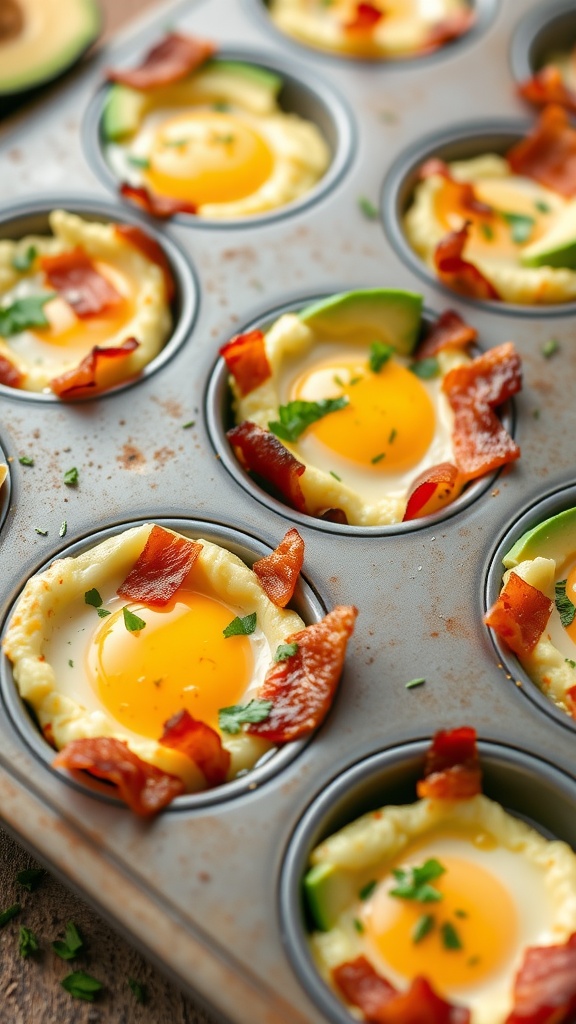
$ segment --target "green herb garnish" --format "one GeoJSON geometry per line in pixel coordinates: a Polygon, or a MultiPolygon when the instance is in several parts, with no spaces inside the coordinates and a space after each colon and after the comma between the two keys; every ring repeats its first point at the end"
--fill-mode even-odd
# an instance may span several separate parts
{"type": "Polygon", "coordinates": [[[468,917],[468,913],[465,911],[461,909],[456,909],[454,913],[455,913],[455,916],[459,918],[464,919],[468,917]]]}
{"type": "Polygon", "coordinates": [[[47,529],[39,528],[35,528],[35,532],[39,535],[45,537],[49,534],[47,529]]]}
{"type": "Polygon", "coordinates": [[[67,522],[65,519],[60,526],[59,535],[62,538],[66,536],[67,530],[67,522]]]}
{"type": "Polygon", "coordinates": [[[376,464],[383,460],[385,458],[385,454],[386,453],[382,452],[371,458],[371,462],[372,464],[376,464]]]}
{"type": "Polygon", "coordinates": [[[237,734],[240,730],[241,724],[247,723],[255,723],[263,721],[269,717],[273,705],[272,701],[255,698],[244,705],[239,704],[220,709],[218,713],[218,722],[221,730],[231,734],[237,734]]]}
{"type": "Polygon", "coordinates": [[[370,220],[376,220],[378,217],[378,209],[366,196],[360,196],[358,199],[358,206],[363,215],[370,220]]]}
{"type": "Polygon", "coordinates": [[[69,659],[68,662],[69,667],[73,668],[74,667],[74,663],[72,659],[69,659]]]}
{"type": "Polygon", "coordinates": [[[440,375],[440,365],[438,359],[435,357],[428,357],[414,362],[407,367],[418,377],[425,380],[434,378],[440,375]]]}
{"type": "Polygon", "coordinates": [[[362,900],[366,900],[371,896],[375,889],[377,885],[377,880],[371,880],[362,887],[359,892],[359,898],[362,900]]]}
{"type": "Polygon", "coordinates": [[[77,485],[79,478],[79,471],[75,466],[65,472],[63,479],[64,484],[69,486],[73,486],[77,485]]]}
{"type": "Polygon", "coordinates": [[[355,930],[360,934],[364,933],[365,929],[364,925],[360,919],[356,918],[354,918],[353,923],[355,930]]]}
{"type": "Polygon", "coordinates": [[[182,425],[182,429],[187,429],[191,428],[195,426],[195,420],[192,420],[188,421],[182,425]]]}
{"type": "Polygon", "coordinates": [[[68,975],[61,981],[61,985],[75,998],[84,1000],[90,1002],[94,1002],[96,995],[103,989],[103,984],[88,974],[82,971],[76,971],[68,975]]]}
{"type": "Polygon", "coordinates": [[[0,928],[2,928],[11,920],[21,912],[21,904],[16,903],[0,913],[0,928]]]}
{"type": "Polygon", "coordinates": [[[243,617],[235,617],[223,631],[224,638],[229,638],[238,635],[250,635],[256,630],[257,613],[253,612],[243,617]]]}
{"type": "Polygon", "coordinates": [[[561,624],[565,627],[571,625],[576,614],[576,607],[566,594],[566,589],[567,579],[555,583],[555,604],[560,616],[561,624]]]}
{"type": "Polygon", "coordinates": [[[133,978],[128,978],[127,982],[137,1002],[144,1005],[147,1001],[147,992],[145,986],[133,978]]]}
{"type": "Polygon", "coordinates": [[[414,943],[418,943],[424,939],[432,930],[435,924],[435,917],[431,914],[425,914],[420,917],[416,923],[412,932],[412,940],[414,943]]]}
{"type": "Polygon", "coordinates": [[[445,949],[450,950],[458,950],[462,948],[462,943],[457,931],[451,922],[446,922],[441,925],[442,940],[445,949]]]}
{"type": "Polygon", "coordinates": [[[277,648],[274,657],[274,662],[280,662],[286,660],[298,652],[298,643],[294,642],[287,644],[280,644],[277,648]]]}
{"type": "Polygon", "coordinates": [[[349,386],[353,386],[360,382],[363,379],[361,375],[357,376],[355,376],[351,378],[350,377],[349,383],[348,381],[349,386]]]}
{"type": "Polygon", "coordinates": [[[330,475],[339,482],[341,482],[341,477],[335,472],[331,470],[329,471],[330,475]]]}
{"type": "Polygon", "coordinates": [[[487,241],[491,241],[494,237],[494,231],[491,225],[485,222],[480,224],[482,233],[487,241]]]}
{"type": "Polygon", "coordinates": [[[18,460],[21,465],[26,466],[34,466],[34,460],[32,457],[24,455],[25,456],[20,456],[18,460]]]}
{"type": "Polygon", "coordinates": [[[150,161],[148,157],[129,154],[127,158],[129,164],[132,166],[143,169],[150,169],[150,161]]]}
{"type": "Polygon", "coordinates": [[[19,932],[19,952],[21,957],[25,958],[39,950],[39,942],[34,932],[30,929],[24,926],[21,926],[19,932]]]}
{"type": "Polygon", "coordinates": [[[573,659],[565,658],[565,661],[571,668],[576,669],[576,663],[573,659]]]}
{"type": "Polygon", "coordinates": [[[369,363],[370,368],[374,373],[378,373],[394,354],[394,348],[386,343],[375,340],[370,344],[369,363]]]}
{"type": "Polygon", "coordinates": [[[30,892],[33,892],[39,885],[46,875],[46,871],[41,868],[24,869],[16,874],[16,878],[17,882],[30,892]]]}
{"type": "Polygon", "coordinates": [[[542,355],[546,358],[550,358],[559,351],[560,347],[559,341],[554,337],[550,337],[542,346],[541,351],[542,355]]]}
{"type": "Polygon", "coordinates": [[[100,618],[102,618],[106,617],[112,613],[108,610],[102,607],[101,607],[97,609],[97,613],[100,618]]]}
{"type": "Polygon", "coordinates": [[[348,406],[349,400],[345,395],[331,399],[323,399],[317,402],[311,402],[299,400],[292,401],[279,407],[280,420],[269,422],[267,427],[278,437],[287,441],[294,441],[313,423],[330,413],[348,406]]]}
{"type": "Polygon", "coordinates": [[[64,940],[57,940],[52,943],[52,947],[57,954],[61,959],[68,960],[74,959],[84,948],[84,942],[74,922],[70,922],[66,923],[64,940]]]}
{"type": "Polygon", "coordinates": [[[510,229],[511,237],[514,243],[519,244],[526,242],[529,238],[535,223],[535,218],[527,215],[508,212],[501,212],[501,215],[508,225],[510,229]]]}
{"type": "Polygon", "coordinates": [[[406,683],[405,686],[406,689],[410,689],[418,687],[424,684],[426,680],[424,677],[419,677],[411,680],[406,683]]]}
{"type": "Polygon", "coordinates": [[[393,443],[397,436],[397,430],[393,427],[388,438],[388,443],[391,444],[393,443]]]}
{"type": "Polygon", "coordinates": [[[99,592],[96,588],[94,588],[84,593],[84,600],[86,604],[91,606],[95,608],[99,608],[102,604],[102,600],[101,596],[99,592]]]}
{"type": "Polygon", "coordinates": [[[398,883],[394,888],[389,890],[389,895],[404,899],[415,900],[419,902],[437,902],[443,898],[442,894],[430,884],[447,871],[436,858],[430,858],[420,867],[414,867],[394,869],[392,873],[398,883]]]}
{"type": "Polygon", "coordinates": [[[5,338],[9,338],[31,327],[41,327],[48,326],[49,322],[44,313],[44,305],[54,297],[54,292],[39,296],[32,296],[15,300],[12,304],[6,307],[0,307],[0,335],[5,338]]]}
{"type": "Polygon", "coordinates": [[[534,203],[535,208],[540,212],[545,213],[551,212],[551,207],[545,202],[541,200],[536,200],[534,203]]]}
{"type": "Polygon", "coordinates": [[[138,616],[132,612],[125,606],[123,608],[123,615],[125,627],[129,632],[138,632],[146,627],[146,622],[138,616]]]}
{"type": "Polygon", "coordinates": [[[12,261],[12,268],[19,272],[25,273],[30,270],[37,256],[37,250],[35,246],[30,245],[22,252],[15,255],[12,261]]]}

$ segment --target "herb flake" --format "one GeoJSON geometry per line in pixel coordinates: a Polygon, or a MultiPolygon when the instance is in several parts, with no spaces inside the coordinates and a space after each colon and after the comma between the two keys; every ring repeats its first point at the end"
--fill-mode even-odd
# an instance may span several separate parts
{"type": "Polygon", "coordinates": [[[223,631],[224,638],[228,638],[239,635],[251,635],[256,630],[257,617],[257,613],[253,612],[243,617],[236,616],[223,631]]]}
{"type": "Polygon", "coordinates": [[[371,880],[361,888],[359,892],[359,897],[361,900],[365,900],[369,898],[374,891],[377,885],[377,880],[371,880]]]}
{"type": "Polygon", "coordinates": [[[358,196],[358,207],[366,219],[371,220],[377,220],[379,214],[378,209],[371,200],[364,196],[358,196]]]}
{"type": "Polygon", "coordinates": [[[13,259],[11,264],[13,269],[19,272],[24,273],[30,270],[38,254],[35,246],[30,245],[23,251],[16,254],[13,259]]]}
{"type": "Polygon", "coordinates": [[[16,877],[16,881],[28,891],[32,892],[36,890],[41,882],[45,877],[47,873],[43,868],[32,868],[23,870],[17,873],[16,877]]]}
{"type": "Polygon", "coordinates": [[[59,536],[62,538],[66,536],[67,530],[67,521],[63,520],[61,524],[59,532],[59,536]]]}
{"type": "Polygon", "coordinates": [[[127,982],[137,1002],[144,1005],[147,1001],[147,992],[145,986],[133,978],[128,978],[127,982]]]}
{"type": "Polygon", "coordinates": [[[79,479],[79,472],[76,467],[72,467],[64,473],[63,481],[65,485],[70,486],[77,486],[79,479]]]}
{"type": "Polygon", "coordinates": [[[400,898],[426,903],[439,901],[443,898],[442,894],[430,884],[444,874],[446,870],[436,858],[429,858],[421,867],[395,868],[392,873],[397,883],[395,887],[389,890],[389,895],[400,898]]]}
{"type": "Polygon", "coordinates": [[[353,923],[355,930],[360,934],[364,933],[365,929],[364,925],[360,919],[354,917],[353,923]]]}
{"type": "Polygon", "coordinates": [[[512,241],[517,244],[522,244],[528,240],[532,232],[535,222],[535,218],[531,216],[527,215],[510,212],[501,212],[501,215],[509,227],[512,241]]]}
{"type": "Polygon", "coordinates": [[[426,680],[424,677],[419,677],[411,680],[406,683],[405,686],[406,689],[411,689],[416,688],[424,684],[426,680]]]}
{"type": "Polygon", "coordinates": [[[39,535],[43,537],[49,536],[48,535],[48,531],[47,529],[39,528],[35,528],[35,532],[39,535]]]}
{"type": "Polygon", "coordinates": [[[434,927],[435,923],[434,915],[430,914],[425,914],[420,917],[413,928],[412,935],[412,941],[416,944],[420,942],[431,932],[434,927]]]}
{"type": "Polygon", "coordinates": [[[76,925],[71,920],[66,924],[64,940],[55,940],[52,944],[53,949],[61,959],[66,960],[74,959],[84,948],[84,943],[76,925]]]}
{"type": "Polygon", "coordinates": [[[90,590],[85,592],[84,597],[85,604],[89,605],[95,608],[99,608],[102,604],[102,598],[99,592],[95,587],[90,590]]]}
{"type": "Polygon", "coordinates": [[[484,237],[487,241],[492,241],[494,237],[494,231],[491,225],[485,222],[480,225],[482,233],[484,237]]]}
{"type": "Polygon", "coordinates": [[[560,349],[560,344],[557,338],[551,337],[542,345],[541,352],[544,358],[548,359],[557,353],[560,349]]]}
{"type": "Polygon", "coordinates": [[[123,609],[123,616],[125,628],[129,632],[138,632],[146,627],[146,622],[141,618],[124,606],[123,609]]]}
{"type": "Polygon", "coordinates": [[[459,935],[454,925],[450,922],[444,922],[441,926],[442,941],[445,949],[450,950],[458,950],[462,949],[462,943],[459,935]]]}
{"type": "Polygon", "coordinates": [[[102,983],[85,972],[81,971],[76,971],[66,976],[61,982],[62,987],[71,995],[75,998],[84,1000],[92,1003],[103,987],[102,983]]]}
{"type": "Polygon", "coordinates": [[[221,730],[230,734],[238,734],[241,724],[257,723],[266,720],[269,716],[273,705],[272,701],[255,698],[244,705],[239,704],[220,709],[218,713],[218,723],[221,730]]]}
{"type": "Polygon", "coordinates": [[[386,453],[382,452],[371,458],[371,464],[376,464],[383,460],[385,458],[385,454],[386,453]]]}
{"type": "Polygon", "coordinates": [[[293,442],[313,423],[332,412],[337,411],[348,405],[349,401],[348,396],[341,396],[336,398],[323,399],[317,402],[298,400],[292,401],[279,407],[279,421],[272,421],[268,423],[269,429],[278,437],[286,441],[293,442]]]}
{"type": "Polygon", "coordinates": [[[37,937],[33,931],[25,926],[20,926],[19,935],[19,952],[21,957],[25,958],[39,950],[39,943],[37,937]]]}
{"type": "Polygon", "coordinates": [[[137,154],[129,154],[127,158],[129,164],[134,167],[142,169],[150,169],[150,161],[148,157],[136,155],[137,154]]]}
{"type": "Polygon", "coordinates": [[[536,200],[534,203],[535,208],[540,212],[545,214],[551,212],[551,208],[549,204],[541,200],[536,200]]]}
{"type": "Polygon", "coordinates": [[[274,662],[282,662],[297,653],[298,649],[298,642],[293,642],[291,643],[278,645],[274,657],[274,662]]]}
{"type": "Polygon", "coordinates": [[[567,579],[555,583],[555,604],[560,616],[561,623],[564,628],[571,625],[576,614],[576,607],[567,595],[566,590],[567,579]]]}
{"type": "Polygon", "coordinates": [[[432,379],[440,375],[440,365],[437,357],[430,357],[418,360],[409,365],[408,369],[421,379],[426,380],[432,379]]]}
{"type": "Polygon", "coordinates": [[[21,912],[21,906],[18,902],[0,913],[0,928],[3,928],[4,926],[21,912]]]}
{"type": "Polygon", "coordinates": [[[393,355],[395,350],[392,346],[379,340],[375,340],[370,344],[369,359],[369,365],[372,372],[379,373],[382,368],[390,359],[393,355]]]}
{"type": "Polygon", "coordinates": [[[333,478],[339,482],[341,482],[341,478],[342,479],[335,471],[329,470],[330,474],[333,478]]]}
{"type": "Polygon", "coordinates": [[[0,307],[0,335],[5,338],[9,338],[31,327],[43,327],[48,326],[49,322],[44,312],[44,305],[54,297],[54,293],[37,296],[31,296],[15,300],[10,306],[0,307]]]}
{"type": "Polygon", "coordinates": [[[20,456],[18,460],[21,465],[26,466],[34,466],[34,460],[32,457],[25,455],[20,456]]]}

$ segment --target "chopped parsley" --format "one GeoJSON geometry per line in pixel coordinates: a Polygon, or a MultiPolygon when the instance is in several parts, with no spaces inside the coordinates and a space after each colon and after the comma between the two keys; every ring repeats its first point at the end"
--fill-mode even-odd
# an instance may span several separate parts
{"type": "Polygon", "coordinates": [[[39,950],[39,942],[34,932],[30,929],[24,926],[21,926],[19,932],[19,952],[21,957],[25,958],[39,950]]]}
{"type": "Polygon", "coordinates": [[[573,659],[565,658],[565,661],[571,668],[576,669],[576,663],[573,659]]]}
{"type": "Polygon", "coordinates": [[[411,680],[406,683],[405,686],[406,689],[411,689],[416,688],[424,684],[426,680],[424,677],[419,677],[411,680]]]}
{"type": "Polygon", "coordinates": [[[16,881],[31,893],[36,889],[47,874],[45,870],[41,868],[24,869],[16,874],[16,881]]]}
{"type": "Polygon", "coordinates": [[[0,928],[2,928],[10,921],[21,912],[21,904],[16,903],[0,913],[0,928]]]}
{"type": "Polygon", "coordinates": [[[268,718],[273,706],[272,701],[255,698],[244,705],[239,704],[219,709],[218,716],[218,723],[221,730],[231,734],[238,734],[241,724],[261,722],[268,718]]]}
{"type": "Polygon", "coordinates": [[[364,933],[365,929],[364,925],[360,919],[356,918],[354,918],[353,923],[355,930],[360,934],[364,933]]]}
{"type": "Polygon", "coordinates": [[[97,609],[97,613],[100,618],[102,618],[106,617],[112,613],[108,610],[104,608],[101,607],[97,609]]]}
{"type": "Polygon", "coordinates": [[[456,909],[454,913],[455,913],[455,916],[459,918],[464,919],[468,917],[468,913],[465,911],[461,909],[456,909]]]}
{"type": "Polygon", "coordinates": [[[253,612],[243,617],[235,617],[223,631],[224,638],[228,638],[239,635],[250,635],[256,630],[257,613],[253,612]]]}
{"type": "Polygon", "coordinates": [[[436,858],[429,858],[421,867],[395,868],[392,873],[398,884],[393,888],[389,890],[389,895],[396,897],[425,903],[430,902],[437,902],[443,898],[442,894],[430,884],[447,871],[436,858]]]}
{"type": "Polygon", "coordinates": [[[393,443],[397,436],[397,430],[393,427],[388,438],[388,443],[391,444],[393,443]]]}
{"type": "Polygon", "coordinates": [[[71,920],[66,924],[65,931],[65,936],[64,940],[57,940],[52,943],[52,948],[62,960],[70,960],[75,958],[84,948],[84,943],[76,925],[71,920]]]}
{"type": "Polygon", "coordinates": [[[556,354],[560,349],[560,345],[558,339],[554,337],[551,337],[542,345],[541,352],[545,358],[549,358],[556,354]]]}
{"type": "Polygon", "coordinates": [[[562,626],[566,627],[572,624],[576,613],[576,607],[566,594],[566,589],[567,579],[555,583],[555,601],[556,607],[559,613],[562,626]]]}
{"type": "Polygon", "coordinates": [[[441,926],[442,941],[445,949],[450,950],[458,950],[462,948],[462,943],[459,935],[454,925],[450,922],[444,922],[441,926]]]}
{"type": "Polygon", "coordinates": [[[127,631],[132,632],[138,632],[146,627],[146,622],[138,616],[132,612],[124,605],[123,610],[124,625],[127,631]]]}
{"type": "Polygon", "coordinates": [[[29,245],[24,251],[17,254],[14,257],[11,264],[13,269],[19,272],[24,273],[30,270],[38,254],[35,246],[29,245]]]}
{"type": "Polygon", "coordinates": [[[493,240],[494,236],[494,231],[491,225],[484,222],[480,225],[482,233],[487,241],[493,240]]]}
{"type": "Polygon", "coordinates": [[[135,155],[136,154],[129,154],[127,158],[130,165],[138,168],[145,169],[149,169],[150,165],[150,161],[148,157],[135,155]]]}
{"type": "Polygon", "coordinates": [[[359,898],[362,900],[366,900],[371,896],[375,889],[377,885],[377,880],[371,880],[362,887],[359,892],[359,898]]]}
{"type": "Polygon", "coordinates": [[[24,455],[20,456],[18,460],[21,465],[26,466],[34,466],[34,459],[29,456],[24,455]]]}
{"type": "Polygon", "coordinates": [[[360,382],[362,380],[362,376],[360,374],[359,376],[355,376],[349,379],[349,386],[353,386],[360,382]]]}
{"type": "Polygon", "coordinates": [[[389,360],[393,355],[395,350],[392,346],[379,340],[375,340],[370,344],[369,363],[370,368],[374,373],[378,373],[381,369],[389,360]]]}
{"type": "Polygon", "coordinates": [[[431,914],[425,914],[420,917],[413,928],[412,935],[412,940],[414,943],[418,943],[424,939],[432,930],[435,924],[435,917],[431,914]]]}
{"type": "Polygon", "coordinates": [[[378,209],[371,200],[364,196],[360,196],[358,199],[358,206],[363,215],[369,220],[376,220],[378,217],[378,209]]]}
{"type": "Polygon", "coordinates": [[[382,452],[371,458],[371,462],[372,464],[376,464],[383,460],[385,458],[385,454],[386,453],[382,452]]]}
{"type": "Polygon", "coordinates": [[[62,538],[66,536],[67,530],[67,522],[65,519],[60,526],[59,535],[62,538]]]}
{"type": "Polygon", "coordinates": [[[277,437],[287,441],[295,441],[306,430],[308,426],[330,413],[348,406],[349,400],[345,395],[330,399],[323,399],[317,402],[298,400],[292,401],[279,407],[279,421],[272,421],[268,423],[268,427],[277,437]]]}
{"type": "Polygon", "coordinates": [[[68,662],[69,667],[73,668],[74,667],[74,663],[72,659],[69,659],[68,662]]]}
{"type": "Polygon", "coordinates": [[[414,362],[407,367],[420,379],[426,380],[434,378],[440,375],[440,365],[438,359],[435,357],[428,357],[414,362]]]}
{"type": "Polygon", "coordinates": [[[84,593],[84,600],[86,604],[91,606],[95,608],[99,608],[102,604],[102,598],[99,592],[95,587],[84,593]]]}
{"type": "Polygon", "coordinates": [[[127,982],[137,1002],[144,1005],[147,1001],[147,992],[145,986],[133,978],[128,978],[127,982]]]}
{"type": "Polygon", "coordinates": [[[85,972],[81,971],[76,971],[68,975],[61,981],[61,985],[75,998],[84,1000],[89,1002],[93,1002],[98,993],[102,990],[103,984],[85,972]]]}
{"type": "Polygon", "coordinates": [[[15,300],[11,305],[0,307],[0,337],[9,338],[31,327],[43,327],[48,326],[49,322],[44,312],[43,306],[54,297],[54,292],[37,296],[31,296],[15,300]]]}
{"type": "Polygon", "coordinates": [[[522,244],[528,240],[532,232],[535,222],[535,218],[527,215],[510,212],[501,212],[501,216],[506,222],[510,229],[512,241],[517,244],[522,244]]]}
{"type": "Polygon", "coordinates": [[[541,200],[536,200],[534,203],[535,208],[542,213],[547,213],[551,212],[551,208],[548,203],[541,200]]]}
{"type": "Polygon", "coordinates": [[[182,429],[187,429],[191,428],[195,426],[195,420],[192,420],[188,421],[182,425],[182,429]]]}
{"type": "Polygon", "coordinates": [[[341,477],[334,471],[330,470],[330,475],[339,482],[341,482],[341,477]]]}
{"type": "Polygon", "coordinates": [[[79,472],[76,467],[72,467],[64,473],[63,481],[65,485],[72,486],[77,485],[79,478],[79,472]]]}
{"type": "Polygon", "coordinates": [[[49,534],[47,529],[39,528],[35,528],[35,532],[39,535],[45,537],[49,534]]]}
{"type": "Polygon", "coordinates": [[[280,662],[286,660],[298,652],[298,645],[297,641],[292,643],[278,645],[274,657],[274,662],[280,662]]]}

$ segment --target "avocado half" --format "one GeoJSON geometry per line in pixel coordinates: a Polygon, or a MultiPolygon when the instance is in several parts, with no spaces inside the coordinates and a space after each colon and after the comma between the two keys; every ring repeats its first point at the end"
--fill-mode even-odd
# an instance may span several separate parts
{"type": "Polygon", "coordinates": [[[571,508],[548,519],[539,524],[521,536],[503,558],[503,563],[506,568],[513,568],[525,560],[531,560],[539,556],[554,559],[557,563],[565,560],[567,554],[576,550],[576,508],[571,508]]]}
{"type": "Polygon", "coordinates": [[[408,356],[412,353],[417,343],[421,326],[422,296],[411,292],[394,289],[367,289],[338,294],[307,307],[299,312],[300,318],[316,331],[339,337],[359,333],[389,344],[400,354],[408,356]]]}
{"type": "Polygon", "coordinates": [[[97,0],[7,0],[0,7],[0,98],[19,94],[50,81],[71,67],[98,36],[102,25],[102,14],[97,0]]]}

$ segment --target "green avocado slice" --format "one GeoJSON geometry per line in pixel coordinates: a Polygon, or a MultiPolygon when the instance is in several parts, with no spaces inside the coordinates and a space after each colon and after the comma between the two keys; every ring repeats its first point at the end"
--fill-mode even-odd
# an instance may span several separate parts
{"type": "Polygon", "coordinates": [[[576,269],[576,200],[572,200],[558,214],[551,228],[537,241],[523,249],[520,259],[523,266],[532,267],[549,266],[559,268],[576,269]]]}
{"type": "Polygon", "coordinates": [[[330,863],[325,862],[313,866],[306,874],[303,881],[304,890],[308,906],[315,926],[322,931],[328,931],[334,926],[343,910],[354,900],[356,894],[354,884],[354,879],[344,874],[341,869],[330,863]]]}
{"type": "Polygon", "coordinates": [[[106,97],[102,122],[102,131],[105,139],[109,141],[116,141],[132,135],[136,132],[148,105],[148,97],[145,93],[120,84],[114,84],[109,90],[106,97]]]}
{"type": "Polygon", "coordinates": [[[263,68],[258,66],[241,62],[213,59],[206,64],[205,69],[207,70],[214,69],[220,72],[226,72],[245,79],[255,85],[264,89],[272,94],[276,97],[282,86],[282,77],[263,68]]]}
{"type": "Polygon", "coordinates": [[[557,563],[564,562],[572,552],[576,553],[576,508],[571,508],[544,521],[525,533],[513,546],[503,558],[503,563],[506,568],[513,568],[523,561],[533,559],[538,556],[554,559],[557,563]]]}
{"type": "Polygon", "coordinates": [[[421,324],[422,296],[408,291],[389,289],[369,289],[338,294],[307,307],[299,313],[300,318],[317,332],[340,337],[350,334],[360,334],[391,344],[401,355],[411,355],[417,343],[421,324]]]}

